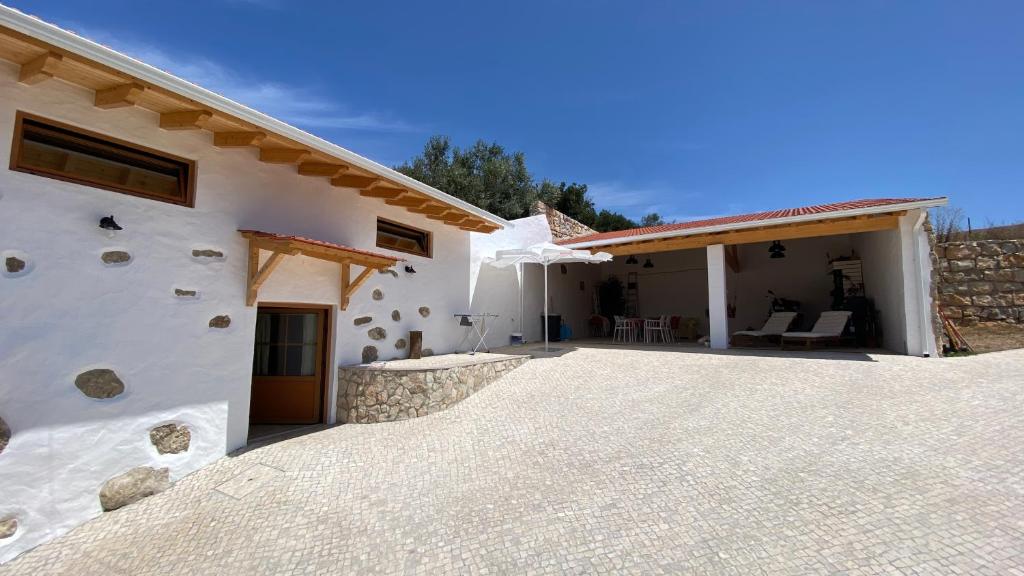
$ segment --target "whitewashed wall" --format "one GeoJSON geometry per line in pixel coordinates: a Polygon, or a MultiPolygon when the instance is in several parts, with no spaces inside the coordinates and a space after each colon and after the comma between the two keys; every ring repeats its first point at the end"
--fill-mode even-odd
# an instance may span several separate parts
{"type": "MultiPolygon", "coordinates": [[[[198,161],[197,205],[192,209],[0,169],[0,252],[24,254],[29,265],[23,274],[0,276],[0,415],[13,430],[10,444],[0,456],[0,517],[14,515],[20,524],[16,535],[0,542],[0,562],[51,538],[100,513],[98,490],[107,479],[138,466],[168,467],[174,480],[246,443],[256,307],[245,307],[246,243],[235,230],[245,228],[302,235],[374,250],[377,214],[434,232],[434,259],[406,256],[418,274],[375,275],[353,299],[349,311],[335,313],[334,364],[358,363],[363,345],[376,344],[385,359],[398,354],[392,344],[410,329],[424,330],[424,345],[440,353],[452,350],[461,334],[451,316],[469,307],[469,234],[313,178],[297,176],[294,167],[260,163],[254,150],[223,150],[212,147],[210,132],[161,131],[156,114],[133,108],[102,111],[92,106],[93,93],[54,81],[30,87],[17,84],[17,67],[0,64],[0,160],[8,161],[16,110],[22,110],[198,161]],[[74,385],[76,375],[90,368],[112,368],[126,384],[126,392],[110,400],[87,399],[74,385]],[[191,450],[181,455],[159,456],[149,441],[148,430],[167,421],[186,424],[192,430],[191,450]],[[133,255],[128,265],[107,267],[99,261],[102,251],[121,249],[133,255]],[[112,214],[125,229],[111,239],[97,227],[100,216],[112,214]],[[190,256],[195,247],[222,250],[226,258],[207,262],[190,256]],[[208,328],[210,317],[228,314],[233,321],[228,329],[208,328]],[[376,325],[387,329],[387,340],[371,343],[365,332],[376,325]],[[174,287],[200,291],[196,301],[174,298],[174,287]],[[356,329],[352,318],[372,315],[375,322],[356,329]],[[429,305],[431,317],[422,319],[416,308],[429,305]],[[385,292],[379,303],[369,296],[376,287],[385,292]],[[392,322],[391,310],[399,309],[403,320],[392,322]]],[[[290,258],[261,290],[261,301],[338,304],[338,266],[305,258],[290,258]]]]}
{"type": "Polygon", "coordinates": [[[852,245],[862,257],[864,278],[867,294],[874,299],[879,315],[882,332],[882,344],[887,349],[902,353],[906,351],[905,303],[901,265],[901,249],[898,230],[886,230],[869,233],[851,235],[852,245]]]}

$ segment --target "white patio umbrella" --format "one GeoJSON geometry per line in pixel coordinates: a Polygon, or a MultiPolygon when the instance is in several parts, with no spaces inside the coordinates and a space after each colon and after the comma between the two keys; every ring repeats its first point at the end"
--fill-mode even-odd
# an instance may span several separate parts
{"type": "Polygon", "coordinates": [[[529,263],[540,264],[544,266],[544,319],[545,351],[548,351],[548,265],[555,263],[597,263],[606,262],[612,260],[612,255],[604,252],[592,253],[586,250],[574,250],[548,242],[533,245],[525,248],[502,250],[497,251],[493,260],[487,263],[500,268],[529,263]]]}

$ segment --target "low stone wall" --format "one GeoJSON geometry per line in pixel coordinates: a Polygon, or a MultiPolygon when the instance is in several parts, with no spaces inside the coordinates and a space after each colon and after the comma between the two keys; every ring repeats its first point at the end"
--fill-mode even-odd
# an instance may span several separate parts
{"type": "Polygon", "coordinates": [[[991,240],[938,244],[936,250],[939,260],[940,279],[938,284],[939,298],[943,311],[955,324],[972,325],[982,321],[991,322],[1024,323],[1024,240],[991,240]]]}
{"type": "Polygon", "coordinates": [[[529,360],[529,356],[503,356],[498,358],[469,363],[464,361],[445,366],[432,366],[421,368],[396,368],[372,364],[339,368],[337,407],[338,420],[345,423],[370,423],[395,421],[424,416],[441,411],[471,395],[529,360]]]}

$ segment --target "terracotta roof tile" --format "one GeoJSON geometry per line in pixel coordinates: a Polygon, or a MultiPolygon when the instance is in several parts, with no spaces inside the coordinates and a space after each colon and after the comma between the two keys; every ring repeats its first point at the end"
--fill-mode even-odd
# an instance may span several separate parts
{"type": "Polygon", "coordinates": [[[555,243],[571,245],[581,243],[632,237],[702,228],[735,224],[762,222],[768,220],[837,212],[931,200],[937,198],[887,198],[883,199],[865,199],[801,207],[706,219],[610,232],[592,234],[560,240],[555,243]]]}

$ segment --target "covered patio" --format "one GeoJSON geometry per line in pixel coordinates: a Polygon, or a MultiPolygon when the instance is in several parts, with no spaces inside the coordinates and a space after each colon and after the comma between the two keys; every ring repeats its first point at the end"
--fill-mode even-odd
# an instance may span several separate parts
{"type": "Polygon", "coordinates": [[[571,264],[551,276],[558,285],[552,303],[574,337],[602,337],[632,344],[705,344],[717,350],[739,345],[760,347],[801,346],[883,349],[902,354],[929,356],[935,354],[932,318],[930,246],[924,226],[926,208],[945,203],[944,198],[870,200],[799,208],[576,237],[562,242],[566,247],[612,253],[615,260],[590,269],[571,264]],[[737,332],[762,330],[773,314],[790,312],[780,330],[764,338],[739,338],[737,332]]]}

